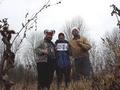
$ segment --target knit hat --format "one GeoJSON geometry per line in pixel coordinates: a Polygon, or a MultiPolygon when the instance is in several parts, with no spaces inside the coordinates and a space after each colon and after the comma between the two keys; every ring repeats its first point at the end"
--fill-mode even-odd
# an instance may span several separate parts
{"type": "Polygon", "coordinates": [[[77,27],[73,27],[72,30],[72,34],[74,34],[77,33],[75,34],[79,33],[80,29],[77,27]]]}
{"type": "Polygon", "coordinates": [[[58,37],[62,36],[60,35],[65,36],[64,33],[60,32],[62,33],[59,33],[58,37]]]}

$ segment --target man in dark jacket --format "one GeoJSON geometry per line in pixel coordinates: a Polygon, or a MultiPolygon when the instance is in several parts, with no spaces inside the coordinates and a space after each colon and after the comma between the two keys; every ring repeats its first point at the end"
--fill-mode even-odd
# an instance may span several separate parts
{"type": "Polygon", "coordinates": [[[41,43],[35,50],[35,58],[37,63],[38,79],[38,90],[46,90],[47,87],[47,90],[49,90],[50,86],[51,82],[52,83],[55,67],[56,63],[55,50],[55,46],[51,40],[52,40],[52,37],[54,33],[54,31],[46,31],[48,30],[44,31],[45,35],[45,38],[44,39],[41,43]]]}
{"type": "Polygon", "coordinates": [[[63,33],[59,33],[58,38],[58,40],[56,40],[55,45],[56,45],[56,49],[57,53],[56,52],[57,60],[57,67],[56,71],[57,77],[57,86],[58,90],[62,81],[63,75],[64,77],[65,85],[67,88],[70,81],[70,77],[71,67],[69,55],[69,44],[67,40],[65,40],[65,37],[63,33]]]}

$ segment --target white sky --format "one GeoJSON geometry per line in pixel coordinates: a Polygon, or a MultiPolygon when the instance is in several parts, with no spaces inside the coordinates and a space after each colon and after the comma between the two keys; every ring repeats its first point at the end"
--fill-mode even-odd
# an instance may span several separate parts
{"type": "MultiPolygon", "coordinates": [[[[51,7],[41,12],[38,17],[39,18],[38,23],[38,28],[39,30],[43,30],[47,28],[50,29],[55,29],[56,31],[60,31],[65,22],[68,21],[77,16],[78,18],[78,16],[82,17],[90,31],[90,35],[94,37],[97,37],[103,35],[104,32],[107,31],[112,30],[116,25],[117,21],[115,16],[112,17],[111,14],[112,8],[109,7],[111,6],[109,5],[114,4],[119,8],[120,4],[120,0],[62,0],[62,3],[58,5],[54,6],[51,7]]],[[[23,22],[25,14],[28,12],[30,13],[29,17],[30,16],[34,15],[42,6],[47,0],[0,0],[0,19],[5,17],[8,18],[8,21],[13,29],[18,30],[22,27],[21,24],[23,22]]],[[[55,3],[56,2],[60,0],[51,0],[51,3],[55,3]]]]}

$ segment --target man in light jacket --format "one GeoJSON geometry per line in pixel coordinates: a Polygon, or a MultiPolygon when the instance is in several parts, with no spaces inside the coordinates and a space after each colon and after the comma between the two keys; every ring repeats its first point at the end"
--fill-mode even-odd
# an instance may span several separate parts
{"type": "Polygon", "coordinates": [[[82,36],[80,36],[79,32],[80,30],[79,29],[75,27],[75,28],[72,29],[72,32],[73,38],[74,39],[70,40],[69,44],[70,43],[72,53],[72,57],[74,58],[75,69],[75,73],[76,73],[75,79],[80,79],[80,75],[81,76],[87,77],[91,75],[92,69],[91,64],[89,58],[89,53],[88,52],[91,48],[90,42],[84,37],[82,36]]]}

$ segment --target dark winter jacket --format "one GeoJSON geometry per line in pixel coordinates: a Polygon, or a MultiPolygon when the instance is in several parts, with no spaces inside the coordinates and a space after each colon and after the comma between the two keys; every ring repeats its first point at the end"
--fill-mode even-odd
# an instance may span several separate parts
{"type": "Polygon", "coordinates": [[[64,68],[70,66],[70,60],[69,55],[69,51],[70,47],[69,49],[69,44],[67,40],[57,40],[55,43],[56,47],[56,51],[57,61],[57,67],[62,68],[64,68]]]}

